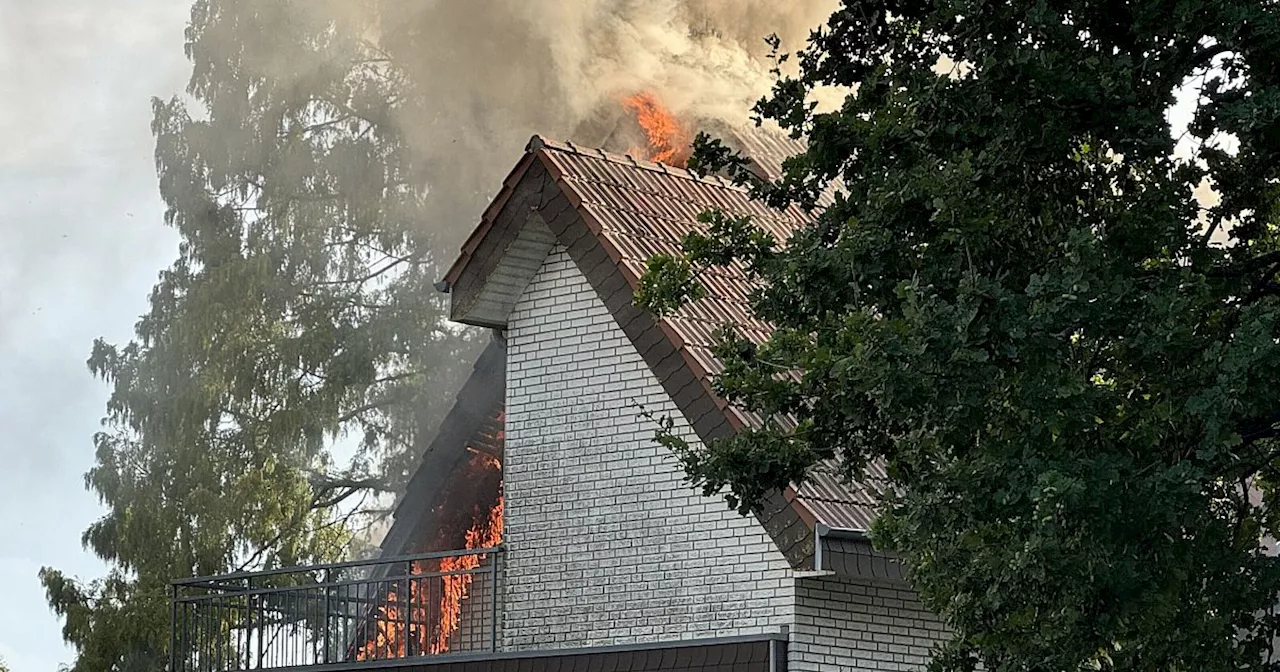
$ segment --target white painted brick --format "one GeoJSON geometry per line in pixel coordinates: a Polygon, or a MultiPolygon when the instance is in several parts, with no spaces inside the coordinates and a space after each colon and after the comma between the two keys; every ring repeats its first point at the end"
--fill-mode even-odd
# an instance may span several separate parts
{"type": "Polygon", "coordinates": [[[797,580],[795,618],[789,650],[788,668],[797,672],[822,672],[839,670],[918,671],[925,669],[933,646],[945,635],[945,629],[936,616],[919,604],[913,593],[899,585],[885,582],[806,578],[797,580]]]}
{"type": "Polygon", "coordinates": [[[775,632],[794,621],[795,585],[786,562],[754,518],[739,517],[721,501],[708,500],[686,484],[676,460],[652,440],[655,427],[640,417],[640,406],[677,420],[677,430],[690,441],[697,437],[563,248],[555,249],[515,306],[508,324],[508,358],[507,384],[505,574],[502,640],[508,649],[539,649],[727,636],[775,632]]]}

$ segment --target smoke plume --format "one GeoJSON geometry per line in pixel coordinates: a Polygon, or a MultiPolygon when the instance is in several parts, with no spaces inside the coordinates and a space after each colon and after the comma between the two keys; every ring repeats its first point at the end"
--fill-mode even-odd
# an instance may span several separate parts
{"type": "Polygon", "coordinates": [[[469,230],[485,199],[492,195],[532,134],[620,151],[618,129],[628,123],[621,98],[644,90],[653,93],[667,109],[682,119],[711,119],[735,124],[748,122],[751,105],[767,92],[773,81],[766,35],[778,34],[786,51],[802,47],[809,31],[819,26],[836,7],[836,0],[615,0],[491,0],[481,3],[441,0],[409,2],[385,2],[378,11],[378,38],[408,73],[424,105],[401,123],[430,172],[430,188],[440,198],[432,207],[436,221],[427,223],[452,244],[469,230]]]}

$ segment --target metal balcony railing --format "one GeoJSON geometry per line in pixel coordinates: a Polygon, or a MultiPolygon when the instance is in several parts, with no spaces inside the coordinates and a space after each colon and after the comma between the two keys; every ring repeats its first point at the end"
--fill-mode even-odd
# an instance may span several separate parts
{"type": "Polygon", "coordinates": [[[423,656],[496,650],[500,548],[490,548],[179,580],[172,583],[171,672],[224,672],[394,660],[423,656]]]}

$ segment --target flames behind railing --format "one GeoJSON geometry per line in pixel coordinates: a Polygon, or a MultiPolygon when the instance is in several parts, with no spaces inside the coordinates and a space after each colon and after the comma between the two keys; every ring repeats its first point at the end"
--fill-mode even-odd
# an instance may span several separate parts
{"type": "Polygon", "coordinates": [[[491,651],[496,648],[500,548],[483,548],[291,569],[181,580],[173,583],[171,647],[171,672],[225,672],[400,659],[431,655],[491,651]]]}

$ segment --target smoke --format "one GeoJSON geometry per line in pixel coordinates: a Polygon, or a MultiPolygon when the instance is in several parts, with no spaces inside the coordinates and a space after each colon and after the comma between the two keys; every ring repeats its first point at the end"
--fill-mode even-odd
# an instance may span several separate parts
{"type": "Polygon", "coordinates": [[[532,134],[625,152],[617,131],[628,123],[619,98],[641,91],[652,91],[672,113],[683,119],[747,123],[753,103],[768,91],[773,81],[765,36],[777,33],[787,51],[802,47],[809,31],[822,24],[838,4],[835,0],[553,0],[491,0],[484,2],[384,0],[378,11],[380,41],[408,73],[422,104],[399,120],[430,173],[431,191],[447,196],[434,205],[432,228],[449,233],[443,238],[451,243],[464,235],[532,134]]]}
{"type": "MultiPolygon", "coordinates": [[[[528,65],[554,73],[570,115],[583,116],[611,98],[641,89],[656,89],[675,112],[730,119],[744,118],[749,104],[768,89],[769,82],[764,37],[775,30],[792,44],[823,17],[814,7],[823,8],[830,3],[806,2],[791,3],[789,12],[780,11],[776,2],[713,2],[690,0],[628,2],[600,0],[576,3],[515,3],[527,24],[548,31],[540,37],[548,45],[551,61],[528,65]]],[[[505,65],[500,62],[491,66],[500,69],[505,65]]]]}
{"type": "MultiPolygon", "coordinates": [[[[411,366],[431,372],[430,390],[388,413],[395,432],[411,426],[420,443],[430,437],[416,428],[434,426],[454,400],[449,389],[469,372],[456,361],[461,351],[441,325],[424,322],[447,299],[434,291],[432,281],[440,277],[533,134],[623,152],[635,146],[639,129],[621,100],[640,92],[651,93],[679,118],[707,129],[715,122],[746,123],[752,105],[774,84],[766,36],[777,33],[785,49],[796,50],[837,5],[835,0],[392,0],[196,0],[187,52],[192,61],[190,126],[179,113],[159,123],[162,182],[181,200],[184,181],[210,174],[211,191],[231,193],[231,206],[246,207],[223,182],[246,183],[245,192],[323,196],[272,210],[267,226],[255,223],[256,210],[239,223],[247,230],[279,227],[272,235],[244,234],[293,255],[293,240],[332,240],[321,253],[299,243],[300,266],[346,277],[350,267],[364,265],[379,278],[370,300],[370,324],[431,335],[404,334],[411,366]],[[394,263],[403,270],[385,274],[386,256],[414,260],[394,263]],[[328,194],[353,194],[351,207],[328,194]],[[353,239],[352,228],[375,243],[353,239]],[[389,255],[380,248],[402,244],[389,255]]],[[[376,469],[398,477],[413,469],[420,452],[389,441],[371,448],[350,446],[355,471],[376,469]]]]}
{"type": "MultiPolygon", "coordinates": [[[[640,92],[651,92],[672,114],[689,123],[747,124],[752,106],[774,84],[766,36],[777,33],[785,51],[801,48],[811,30],[821,25],[838,4],[837,0],[489,0],[314,0],[310,3],[281,3],[289,12],[306,11],[307,17],[288,14],[247,17],[217,37],[263,50],[255,53],[288,86],[293,72],[308,72],[279,37],[306,20],[356,27],[387,54],[405,78],[394,120],[429,191],[414,221],[429,237],[437,270],[442,273],[533,134],[622,152],[639,145],[640,129],[621,100],[640,92]]],[[[468,527],[442,521],[441,532],[460,533],[468,527]]],[[[417,451],[410,451],[408,469],[416,468],[417,451]]],[[[240,54],[240,46],[226,45],[226,49],[240,54]]],[[[249,6],[227,0],[228,6],[249,6]]]]}

